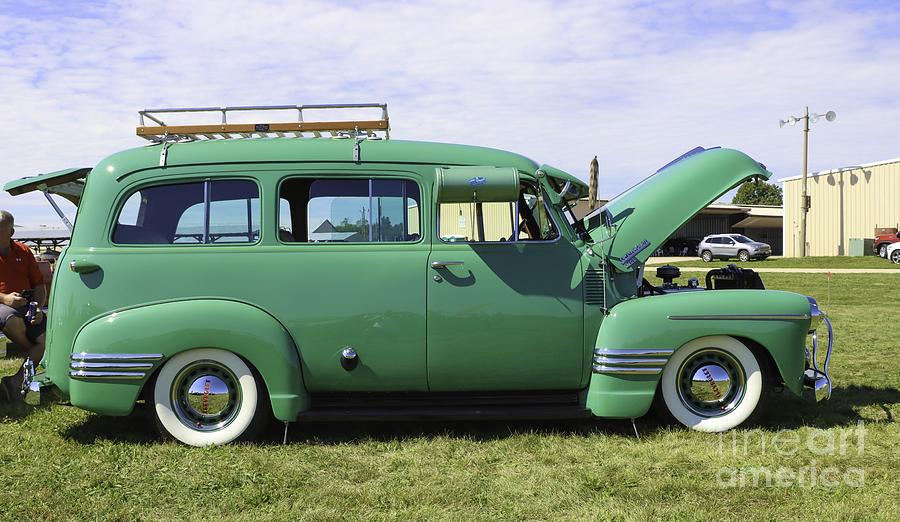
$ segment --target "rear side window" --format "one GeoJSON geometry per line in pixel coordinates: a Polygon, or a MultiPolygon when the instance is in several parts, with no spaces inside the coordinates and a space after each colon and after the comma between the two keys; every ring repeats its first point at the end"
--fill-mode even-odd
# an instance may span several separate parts
{"type": "Polygon", "coordinates": [[[259,238],[259,189],[254,182],[247,180],[217,180],[154,186],[143,188],[133,193],[126,201],[119,214],[113,234],[113,242],[117,244],[204,244],[255,243],[259,238]]]}
{"type": "Polygon", "coordinates": [[[416,242],[421,237],[420,220],[420,192],[417,184],[410,180],[384,179],[320,179],[298,178],[285,181],[281,186],[279,213],[279,239],[284,242],[319,243],[400,242],[416,242]]]}

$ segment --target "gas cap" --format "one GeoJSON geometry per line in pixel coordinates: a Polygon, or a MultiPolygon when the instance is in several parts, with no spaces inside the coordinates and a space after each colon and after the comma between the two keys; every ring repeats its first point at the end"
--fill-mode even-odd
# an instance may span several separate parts
{"type": "Polygon", "coordinates": [[[349,346],[344,348],[341,352],[341,364],[343,368],[347,371],[351,371],[357,366],[359,362],[359,358],[357,353],[355,349],[349,346]]]}

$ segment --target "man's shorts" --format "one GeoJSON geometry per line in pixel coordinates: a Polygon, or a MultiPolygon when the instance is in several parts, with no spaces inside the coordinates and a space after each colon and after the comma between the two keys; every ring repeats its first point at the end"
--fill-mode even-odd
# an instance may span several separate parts
{"type": "MultiPolygon", "coordinates": [[[[21,317],[24,321],[27,311],[28,305],[17,309],[4,305],[0,304],[0,330],[5,329],[7,321],[14,316],[21,317]]],[[[34,343],[38,337],[46,331],[46,314],[44,314],[40,322],[34,325],[26,324],[26,335],[30,342],[34,343]]]]}

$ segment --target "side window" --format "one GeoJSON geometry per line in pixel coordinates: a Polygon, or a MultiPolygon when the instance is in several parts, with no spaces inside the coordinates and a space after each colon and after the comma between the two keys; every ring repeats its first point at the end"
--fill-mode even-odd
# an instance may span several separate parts
{"type": "Polygon", "coordinates": [[[462,203],[440,204],[439,209],[439,237],[446,242],[503,242],[526,241],[546,241],[556,239],[559,233],[547,210],[543,197],[536,187],[526,184],[522,184],[518,202],[462,203]]]}
{"type": "Polygon", "coordinates": [[[406,242],[417,241],[420,236],[420,192],[417,184],[409,180],[377,179],[321,179],[295,178],[282,183],[279,205],[279,239],[284,242],[318,243],[323,242],[406,242]]]}
{"type": "Polygon", "coordinates": [[[259,238],[259,218],[260,214],[258,186],[254,182],[247,180],[223,180],[210,182],[209,213],[209,225],[208,242],[217,244],[224,243],[255,243],[259,238]]]}
{"type": "Polygon", "coordinates": [[[259,237],[259,194],[257,184],[248,180],[219,180],[154,186],[140,189],[128,198],[120,211],[113,234],[113,242],[117,244],[190,244],[255,243],[259,237]]]}
{"type": "Polygon", "coordinates": [[[449,203],[441,204],[439,210],[439,233],[441,240],[448,242],[502,242],[514,240],[515,204],[503,202],[489,202],[487,203],[449,203]]]}

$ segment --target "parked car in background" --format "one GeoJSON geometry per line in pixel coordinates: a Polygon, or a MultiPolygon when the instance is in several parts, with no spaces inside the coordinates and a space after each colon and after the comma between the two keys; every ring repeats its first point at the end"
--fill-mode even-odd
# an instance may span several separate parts
{"type": "Polygon", "coordinates": [[[889,245],[886,249],[886,253],[885,257],[895,263],[900,264],[900,242],[896,242],[889,245]]]}
{"type": "Polygon", "coordinates": [[[711,262],[714,258],[723,259],[737,258],[742,262],[746,262],[752,259],[765,259],[771,255],[771,246],[765,243],[758,242],[739,234],[716,234],[705,237],[700,243],[698,247],[701,259],[706,262],[711,262]]]}
{"type": "Polygon", "coordinates": [[[900,233],[895,229],[881,229],[879,234],[877,230],[873,243],[873,251],[878,255],[884,258],[888,258],[888,248],[892,245],[900,243],[900,233]]]}

